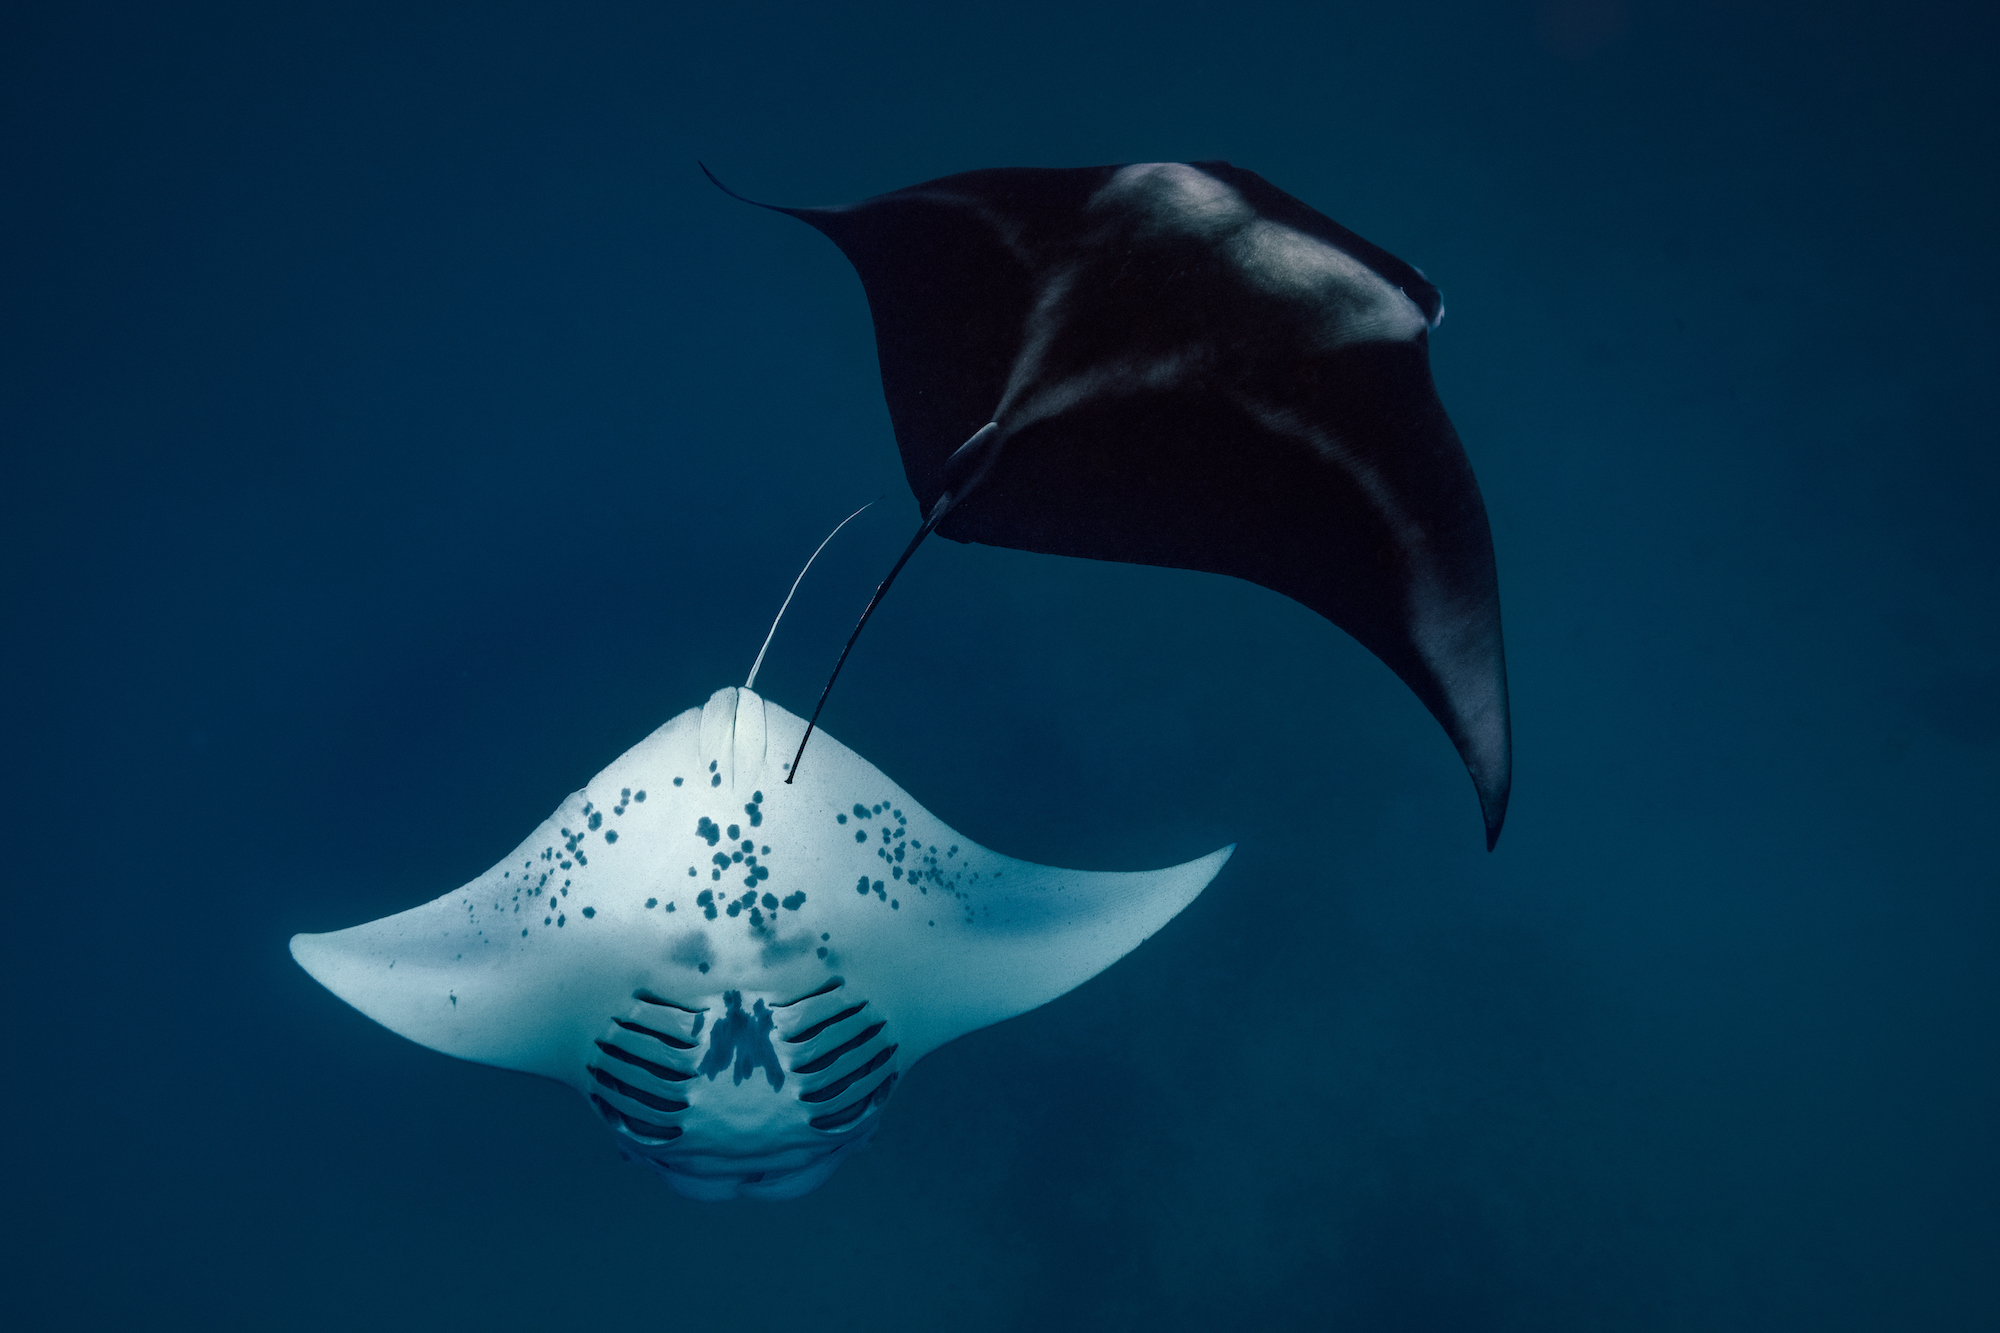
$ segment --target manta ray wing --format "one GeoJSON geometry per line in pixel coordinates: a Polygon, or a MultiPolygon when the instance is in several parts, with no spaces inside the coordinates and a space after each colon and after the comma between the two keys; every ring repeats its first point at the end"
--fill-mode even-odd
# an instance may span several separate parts
{"type": "Polygon", "coordinates": [[[591,1100],[625,1149],[691,1198],[791,1197],[813,1188],[872,1133],[895,1081],[926,1053],[953,1038],[1048,1002],[1099,973],[1169,921],[1210,883],[1234,848],[1158,872],[1125,874],[1066,871],[1000,856],[953,832],[864,759],[825,736],[803,781],[786,786],[781,764],[805,723],[749,691],[730,688],[663,725],[572,796],[512,854],[473,882],[426,905],[352,929],[293,938],[293,957],[336,995],[393,1031],[446,1054],[565,1081],[591,1100]]]}
{"type": "Polygon", "coordinates": [[[1255,175],[1222,162],[1066,169],[993,169],[954,175],[839,208],[778,208],[827,234],[857,268],[872,311],[886,400],[911,489],[927,514],[948,490],[953,452],[990,421],[986,472],[953,501],[935,530],[957,541],[1234,575],[1294,598],[1345,629],[1398,673],[1443,725],[1473,777],[1491,848],[1503,825],[1511,783],[1511,740],[1496,569],[1486,512],[1467,456],[1436,392],[1428,364],[1428,335],[1444,310],[1438,290],[1415,269],[1255,175]]]}

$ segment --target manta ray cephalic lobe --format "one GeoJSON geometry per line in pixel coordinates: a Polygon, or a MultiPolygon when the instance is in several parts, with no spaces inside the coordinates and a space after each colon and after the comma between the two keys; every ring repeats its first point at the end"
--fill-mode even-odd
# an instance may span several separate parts
{"type": "Polygon", "coordinates": [[[999,856],[952,831],[861,757],[824,735],[801,782],[785,785],[784,764],[806,723],[748,689],[727,688],[661,726],[570,797],[517,850],[479,878],[425,905],[352,929],[293,937],[293,957],[330,991],[391,1030],[448,1055],[557,1079],[581,1092],[613,1128],[624,1154],[653,1168],[680,1193],[699,1199],[794,1197],[813,1189],[874,1132],[896,1080],[926,1053],[957,1037],[1060,997],[1124,956],[1194,900],[1229,858],[1233,845],[1179,866],[1146,873],[1074,872],[999,856]]]}

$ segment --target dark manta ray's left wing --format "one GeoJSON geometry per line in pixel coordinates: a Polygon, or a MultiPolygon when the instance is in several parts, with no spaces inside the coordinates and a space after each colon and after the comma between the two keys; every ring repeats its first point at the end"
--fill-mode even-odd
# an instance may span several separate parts
{"type": "Polygon", "coordinates": [[[952,540],[1236,575],[1297,599],[1353,634],[1407,683],[1444,726],[1471,772],[1492,846],[1504,821],[1511,769],[1507,692],[1491,534],[1472,470],[1429,376],[1427,337],[1443,310],[1438,291],[1417,271],[1249,172],[1217,162],[1071,169],[994,169],[951,176],[840,208],[781,209],[832,238],[859,271],[874,319],[884,390],[908,479],[931,527],[952,540]]]}

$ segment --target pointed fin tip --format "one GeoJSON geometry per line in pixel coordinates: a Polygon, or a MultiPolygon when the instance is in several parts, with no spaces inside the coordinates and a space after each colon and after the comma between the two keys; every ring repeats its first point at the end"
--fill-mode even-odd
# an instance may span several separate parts
{"type": "Polygon", "coordinates": [[[760,208],[797,217],[797,210],[761,202],[740,194],[726,185],[702,162],[697,159],[697,165],[711,183],[724,194],[739,201],[760,208]]]}
{"type": "Polygon", "coordinates": [[[332,943],[333,937],[343,932],[301,932],[292,936],[288,944],[288,949],[295,962],[318,983],[344,1002],[357,1008],[362,1008],[348,992],[351,988],[339,974],[343,958],[342,951],[332,943]]]}
{"type": "MultiPolygon", "coordinates": [[[[334,943],[334,937],[343,932],[300,932],[290,938],[288,949],[296,964],[316,982],[339,1000],[378,1022],[384,1021],[368,1006],[363,988],[356,985],[356,977],[342,965],[351,961],[343,950],[334,943]]],[[[383,1022],[394,1031],[394,1024],[383,1022]]]]}
{"type": "Polygon", "coordinates": [[[1495,849],[1505,822],[1510,794],[1510,787],[1504,787],[1498,791],[1490,793],[1481,788],[1477,791],[1486,832],[1486,848],[1489,853],[1495,849]]]}

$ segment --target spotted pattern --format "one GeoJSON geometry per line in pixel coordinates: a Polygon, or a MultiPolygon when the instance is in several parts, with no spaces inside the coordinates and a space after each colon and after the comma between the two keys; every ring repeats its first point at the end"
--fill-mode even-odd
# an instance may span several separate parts
{"type": "MultiPolygon", "coordinates": [[[[853,825],[856,845],[870,847],[872,857],[879,862],[872,875],[864,873],[855,885],[858,895],[871,896],[892,910],[900,910],[900,899],[893,891],[898,884],[916,888],[921,897],[949,903],[968,923],[975,919],[972,890],[983,875],[957,860],[961,849],[955,843],[943,848],[909,837],[907,817],[890,802],[864,803],[856,800],[847,811],[835,815],[836,825],[853,825]]],[[[996,870],[988,879],[989,883],[1005,874],[996,870]]]]}
{"type": "MultiPolygon", "coordinates": [[[[658,849],[663,830],[657,823],[632,824],[633,813],[645,809],[647,790],[626,786],[605,804],[586,792],[580,806],[559,811],[559,836],[528,858],[470,887],[461,894],[471,940],[491,944],[498,932],[526,941],[537,930],[561,932],[608,920],[601,909],[605,882],[595,876],[630,847],[658,849]]],[[[701,923],[738,922],[750,938],[765,948],[805,948],[794,934],[781,939],[789,914],[809,912],[815,885],[786,881],[782,837],[774,854],[766,795],[761,789],[740,805],[700,808],[700,797],[660,813],[674,817],[689,853],[683,864],[701,923]]],[[[1004,871],[974,869],[957,844],[928,843],[911,835],[909,818],[893,799],[850,801],[845,808],[828,812],[857,861],[849,869],[858,896],[884,912],[901,913],[905,896],[918,908],[916,926],[933,929],[951,913],[966,925],[977,921],[977,890],[998,883],[1004,871]]],[[[679,909],[668,882],[654,879],[631,886],[627,910],[675,914],[679,909]]],[[[840,960],[831,929],[820,929],[815,955],[831,970],[840,960]]],[[[842,855],[819,852],[816,875],[837,867],[842,855]]],[[[708,791],[720,796],[720,765],[707,764],[708,791]]],[[[685,792],[702,790],[683,775],[671,776],[672,787],[685,792]]],[[[830,924],[816,919],[807,930],[830,924]]]]}

